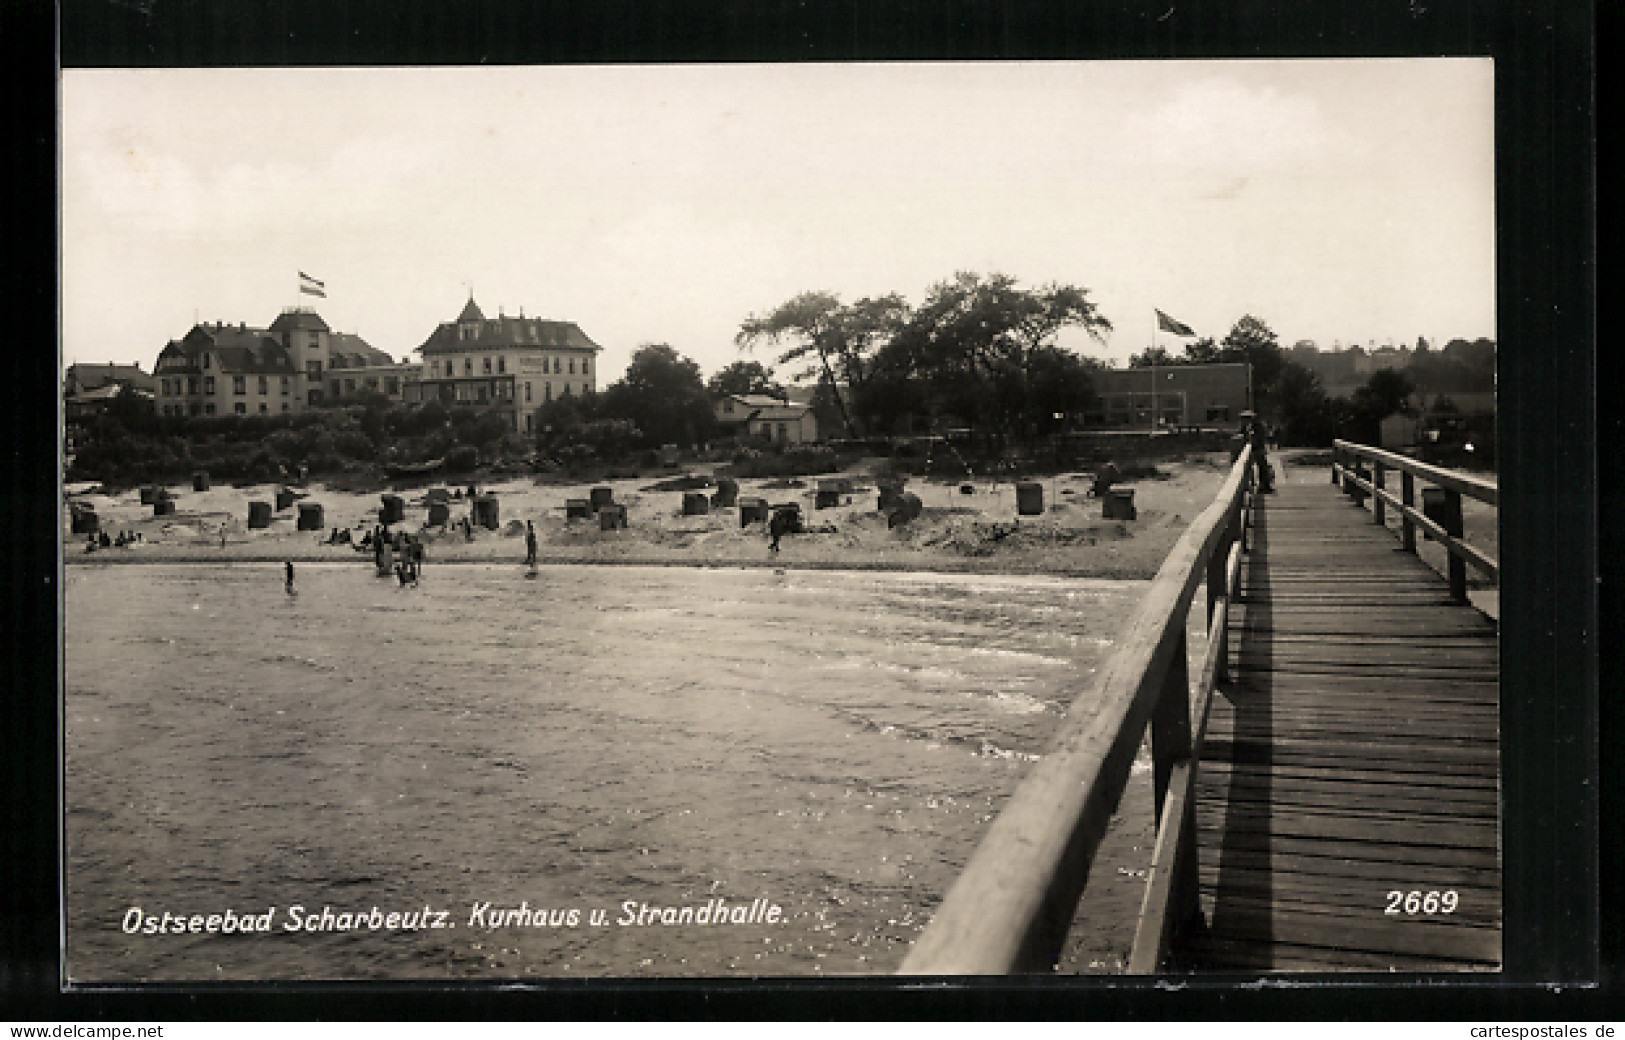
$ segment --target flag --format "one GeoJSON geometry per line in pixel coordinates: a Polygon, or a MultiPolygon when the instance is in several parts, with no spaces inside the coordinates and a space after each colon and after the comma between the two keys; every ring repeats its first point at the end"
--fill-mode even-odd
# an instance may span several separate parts
{"type": "Polygon", "coordinates": [[[1154,308],[1157,318],[1159,330],[1181,336],[1189,337],[1196,335],[1191,328],[1159,310],[1154,308]]]}
{"type": "Polygon", "coordinates": [[[325,298],[325,283],[313,278],[300,270],[299,274],[300,284],[299,290],[301,293],[325,298]]]}

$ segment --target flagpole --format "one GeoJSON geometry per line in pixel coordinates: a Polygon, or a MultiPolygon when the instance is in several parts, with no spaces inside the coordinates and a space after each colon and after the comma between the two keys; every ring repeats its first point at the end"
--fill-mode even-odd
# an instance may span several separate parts
{"type": "Polygon", "coordinates": [[[1157,407],[1157,381],[1156,362],[1157,334],[1160,324],[1154,308],[1152,345],[1150,350],[1151,394],[1151,431],[1153,435],[1156,431],[1158,418],[1157,407]]]}

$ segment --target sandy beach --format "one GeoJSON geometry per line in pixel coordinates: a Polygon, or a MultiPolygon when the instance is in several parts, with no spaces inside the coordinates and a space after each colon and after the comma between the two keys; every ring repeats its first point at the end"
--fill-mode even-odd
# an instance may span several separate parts
{"type": "MultiPolygon", "coordinates": [[[[457,523],[471,514],[467,497],[450,501],[451,528],[429,527],[427,493],[434,486],[466,492],[467,484],[433,484],[398,492],[406,507],[402,528],[423,538],[427,568],[441,562],[523,562],[525,521],[535,523],[539,562],[908,570],[1150,579],[1190,521],[1210,503],[1229,465],[1224,452],[1158,464],[1158,475],[1117,485],[1134,491],[1134,520],[1104,519],[1101,501],[1089,495],[1092,475],[1078,472],[1043,478],[1044,513],[1018,517],[1015,484],[1009,480],[909,478],[905,490],[921,498],[921,516],[892,530],[879,508],[874,472],[862,464],[842,474],[853,486],[835,507],[814,509],[820,477],[739,480],[739,496],[800,504],[806,532],[784,537],[779,554],[770,553],[764,524],[741,527],[738,507],[713,508],[707,515],[683,515],[683,491],[656,488],[681,477],[710,478],[708,467],[669,471],[637,478],[573,484],[547,476],[478,484],[479,492],[495,494],[501,511],[496,531],[475,526],[469,540],[457,523]],[[587,498],[593,487],[608,487],[629,516],[626,529],[601,531],[596,518],[566,520],[566,500],[587,498]]],[[[356,540],[378,522],[382,494],[343,492],[314,481],[294,493],[323,507],[323,531],[296,531],[297,503],[274,513],[268,527],[250,530],[247,521],[250,501],[276,502],[277,485],[217,486],[198,493],[189,485],[168,485],[175,513],[157,518],[135,488],[111,494],[91,484],[68,485],[61,518],[65,562],[72,564],[143,562],[370,561],[370,555],[347,545],[326,544],[333,528],[349,529],[356,540]],[[85,552],[85,536],[70,534],[69,501],[94,507],[104,532],[141,536],[134,544],[85,552]]]]}

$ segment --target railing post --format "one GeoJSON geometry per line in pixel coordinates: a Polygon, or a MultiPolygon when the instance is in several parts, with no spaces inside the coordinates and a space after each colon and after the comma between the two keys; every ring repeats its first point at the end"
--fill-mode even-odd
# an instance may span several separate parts
{"type": "MultiPolygon", "coordinates": [[[[1374,503],[1374,524],[1385,526],[1385,502],[1381,495],[1373,493],[1374,503]]],[[[1381,490],[1385,488],[1385,468],[1381,461],[1374,461],[1373,468],[1373,485],[1375,489],[1381,490]]]]}
{"type": "MultiPolygon", "coordinates": [[[[1415,523],[1407,512],[1402,517],[1402,547],[1404,551],[1416,553],[1415,523]]],[[[1402,501],[1406,507],[1415,509],[1415,482],[1413,474],[1408,471],[1402,471],[1402,501]]]]}
{"type": "Polygon", "coordinates": [[[1188,811],[1179,822],[1163,821],[1163,813],[1174,764],[1190,759],[1193,750],[1186,629],[1181,625],[1172,657],[1152,712],[1150,723],[1153,762],[1154,808],[1156,821],[1181,828],[1180,845],[1184,851],[1179,860],[1177,875],[1172,878],[1169,912],[1177,934],[1179,927],[1200,913],[1197,862],[1192,814],[1188,811]]]}
{"type": "MultiPolygon", "coordinates": [[[[1460,491],[1445,488],[1443,511],[1439,521],[1448,535],[1459,540],[1465,535],[1460,491]]],[[[1466,564],[1461,555],[1446,546],[1448,554],[1448,578],[1451,597],[1462,604],[1468,602],[1466,587],[1466,564]]]]}
{"type": "Polygon", "coordinates": [[[1227,660],[1227,623],[1215,630],[1214,615],[1220,598],[1233,599],[1233,591],[1228,586],[1228,562],[1230,547],[1235,541],[1235,534],[1239,521],[1241,504],[1239,500],[1228,513],[1224,533],[1217,541],[1207,562],[1206,579],[1207,598],[1206,631],[1209,644],[1218,643],[1218,655],[1215,682],[1228,679],[1227,660]]]}
{"type": "Polygon", "coordinates": [[[1330,472],[1330,482],[1335,485],[1339,483],[1342,454],[1341,448],[1334,443],[1332,454],[1332,464],[1330,472]]]}

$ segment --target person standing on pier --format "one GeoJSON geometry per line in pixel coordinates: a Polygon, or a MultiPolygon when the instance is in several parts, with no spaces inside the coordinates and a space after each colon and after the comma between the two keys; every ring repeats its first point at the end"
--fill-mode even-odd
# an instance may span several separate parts
{"type": "Polygon", "coordinates": [[[525,564],[533,566],[537,563],[537,539],[532,520],[527,520],[525,540],[526,544],[526,555],[525,564]]]}
{"type": "Polygon", "coordinates": [[[1273,493],[1274,471],[1268,459],[1268,429],[1256,414],[1250,411],[1245,411],[1241,414],[1245,424],[1243,432],[1244,442],[1252,446],[1256,486],[1260,493],[1273,493]]]}
{"type": "Polygon", "coordinates": [[[285,562],[285,591],[290,595],[295,595],[296,591],[294,585],[294,566],[290,559],[285,562]]]}

